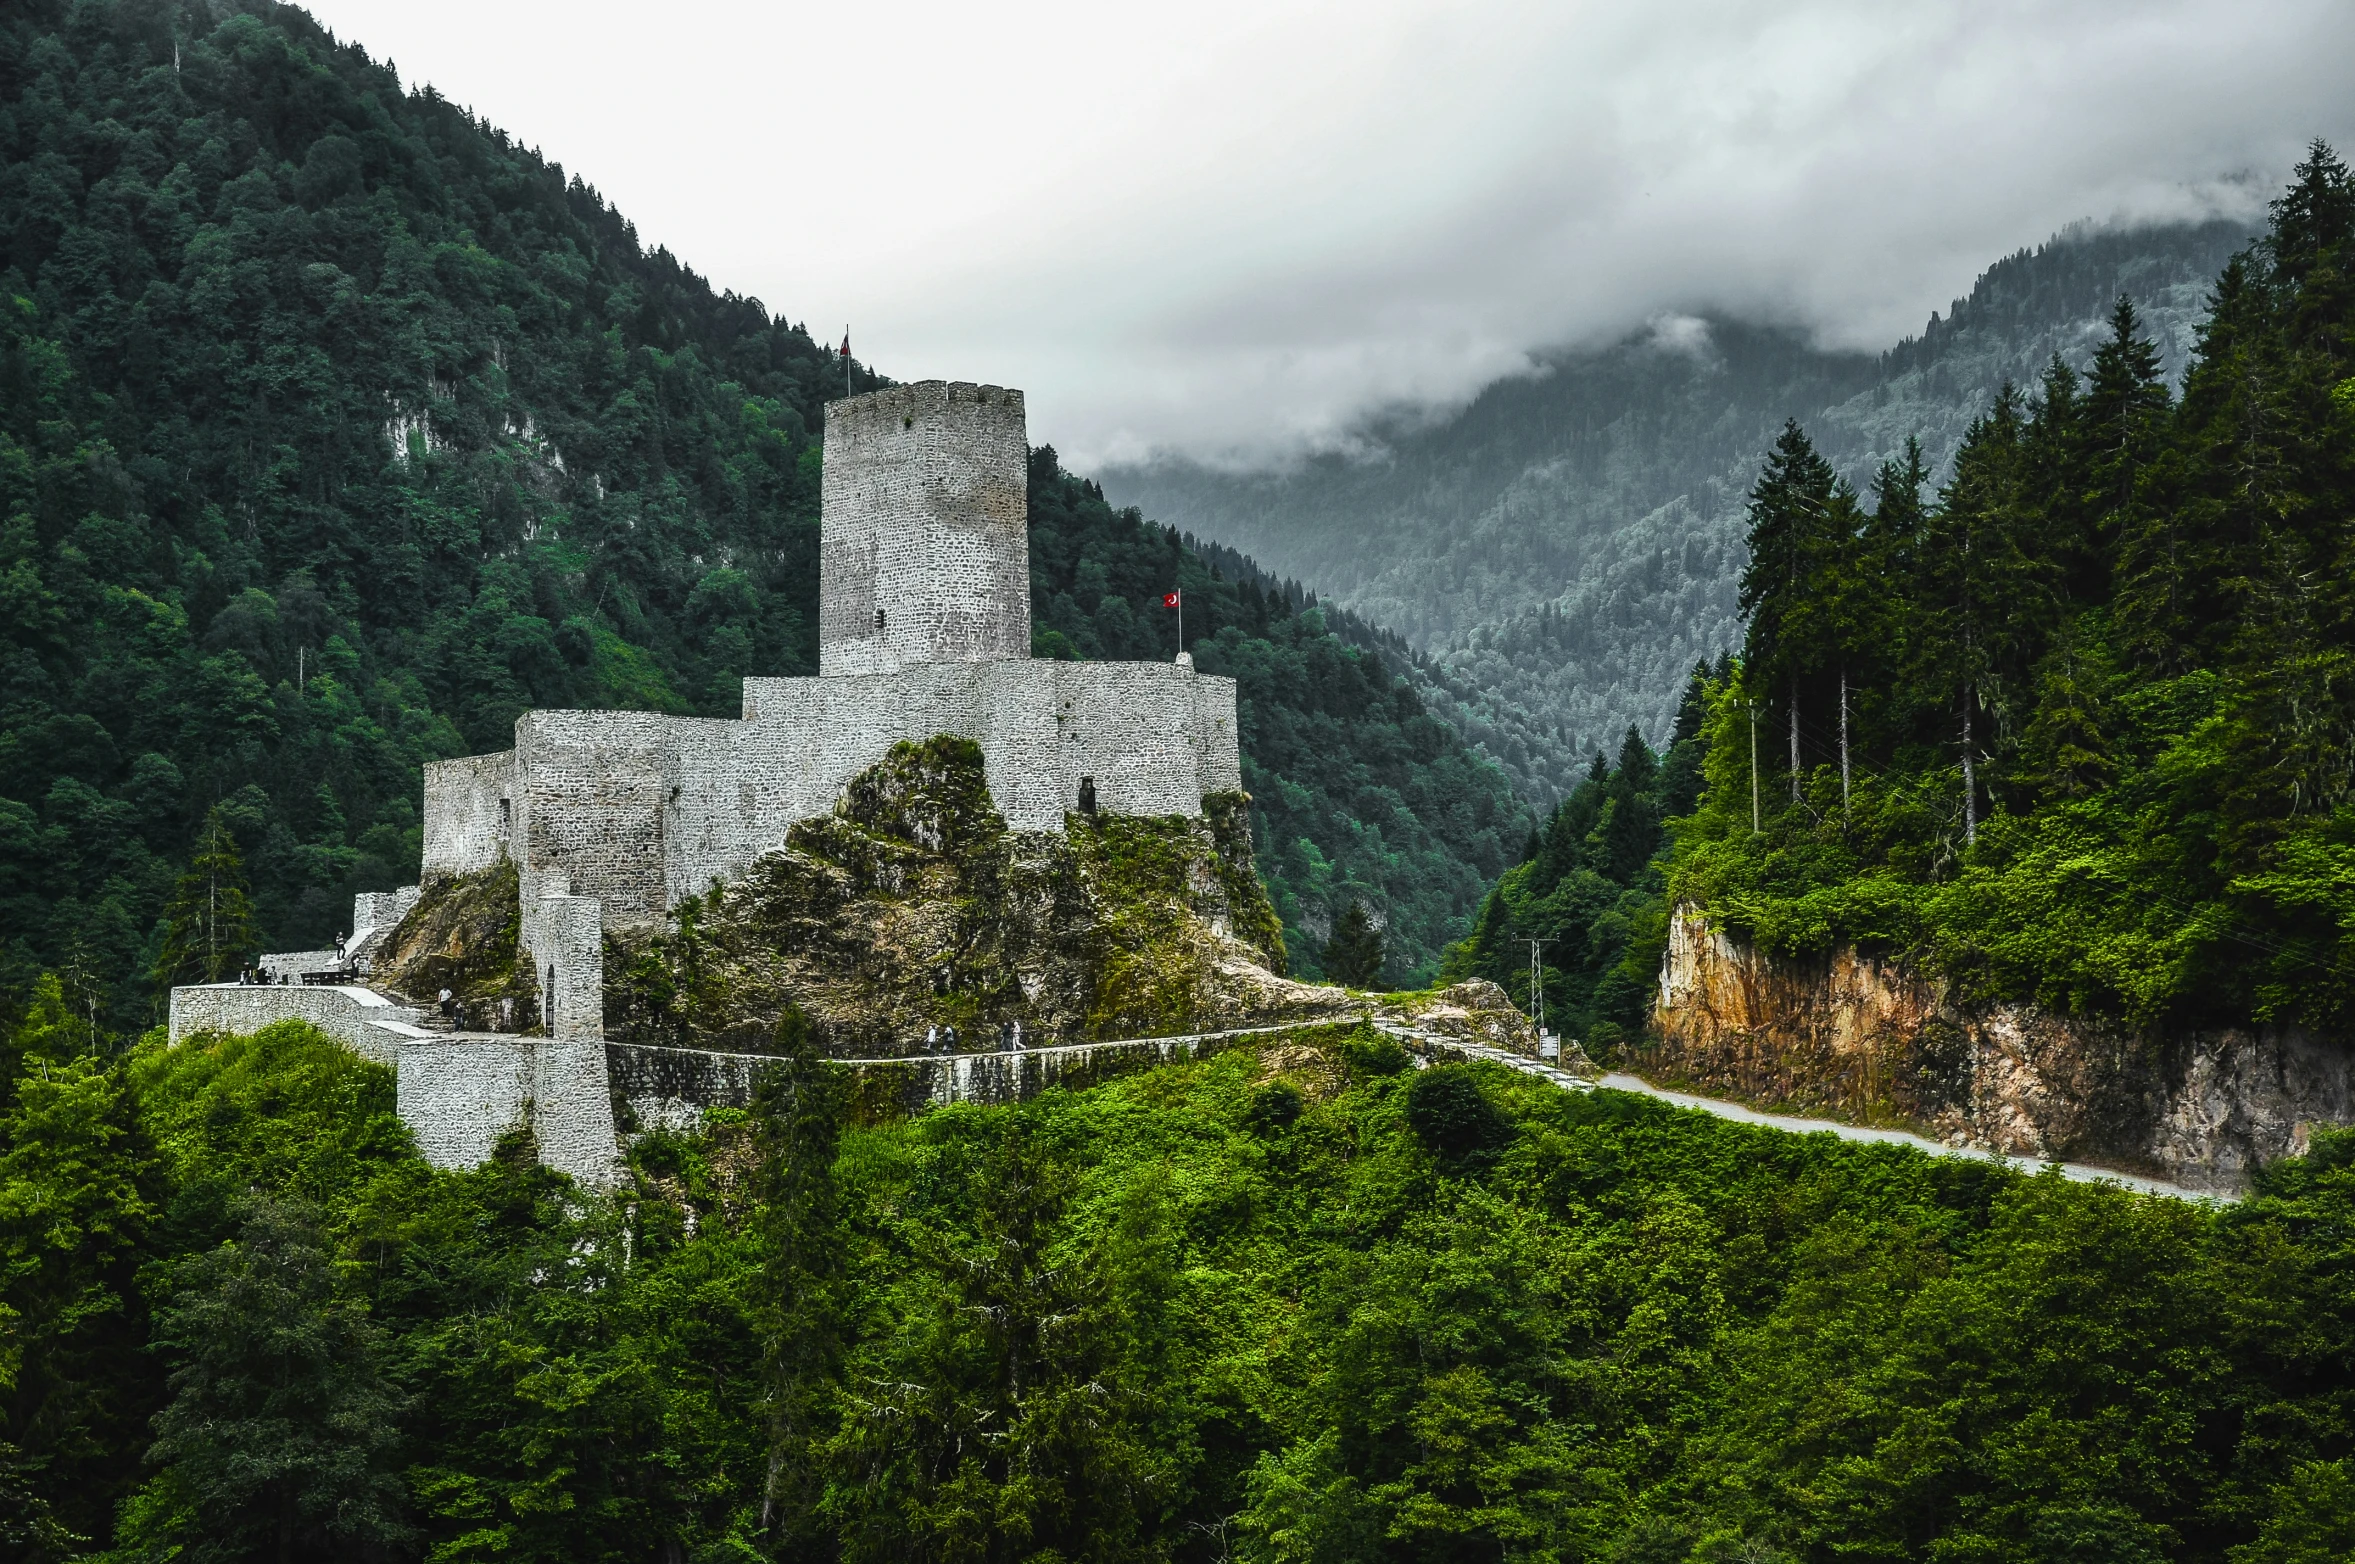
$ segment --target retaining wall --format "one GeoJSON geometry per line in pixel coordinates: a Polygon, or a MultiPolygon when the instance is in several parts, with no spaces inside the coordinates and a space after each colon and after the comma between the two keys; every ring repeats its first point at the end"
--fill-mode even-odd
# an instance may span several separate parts
{"type": "Polygon", "coordinates": [[[200,1031],[245,1036],[284,1019],[303,1019],[375,1062],[398,1067],[398,1035],[383,1030],[386,1023],[415,1023],[418,1012],[361,986],[308,986],[216,984],[173,988],[169,1001],[167,1037],[174,1043],[200,1031]]]}

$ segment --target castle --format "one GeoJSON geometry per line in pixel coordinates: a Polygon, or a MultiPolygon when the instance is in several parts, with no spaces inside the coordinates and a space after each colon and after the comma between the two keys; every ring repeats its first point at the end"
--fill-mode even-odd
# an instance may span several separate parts
{"type": "MultiPolygon", "coordinates": [[[[1000,387],[927,381],[829,404],[823,445],[819,675],[745,679],[739,720],[606,711],[530,711],[516,720],[514,748],[425,767],[423,876],[427,882],[514,862],[519,876],[519,958],[531,961],[546,1038],[428,1032],[411,1012],[358,985],[188,987],[173,991],[170,1032],[243,1031],[297,1013],[398,1069],[401,1111],[436,1162],[478,1162],[499,1131],[529,1112],[548,1160],[590,1178],[612,1162],[612,1121],[603,1051],[603,934],[659,928],[681,900],[744,874],[798,822],[829,813],[846,784],[901,742],[949,734],[981,749],[992,800],[1015,831],[1061,831],[1071,811],[1201,816],[1205,795],[1241,789],[1234,680],[1197,674],[1182,650],[1171,664],[1066,663],[1031,659],[1026,438],[1023,394],[1000,387]]],[[[362,963],[418,898],[415,887],[358,898],[350,957],[362,963]]],[[[335,965],[334,952],[267,956],[264,970],[280,975],[335,965]]]]}

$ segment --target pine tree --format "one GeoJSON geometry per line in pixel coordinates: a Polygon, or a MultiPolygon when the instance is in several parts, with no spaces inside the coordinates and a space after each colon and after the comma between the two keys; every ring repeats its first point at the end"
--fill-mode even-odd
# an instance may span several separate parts
{"type": "Polygon", "coordinates": [[[1602,829],[1603,855],[1602,872],[1623,886],[1635,882],[1660,846],[1659,814],[1652,793],[1658,774],[1655,758],[1636,727],[1630,725],[1623,738],[1619,764],[1609,783],[1608,813],[1602,829]]]}
{"type": "Polygon", "coordinates": [[[239,971],[255,953],[251,902],[236,841],[222,807],[217,805],[207,814],[189,870],[181,876],[165,909],[166,934],[154,973],[159,989],[187,982],[217,982],[239,971]]]}
{"type": "Polygon", "coordinates": [[[303,1207],[263,1200],[252,1205],[236,1242],[196,1255],[181,1266],[173,1299],[159,1314],[155,1340],[179,1361],[170,1381],[174,1399],[154,1420],[158,1437],[149,1455],[159,1474],[127,1508],[125,1538],[154,1556],[315,1558],[380,1556],[409,1539],[403,1484],[391,1468],[403,1403],[381,1375],[378,1332],[362,1308],[336,1294],[334,1258],[313,1214],[303,1207]]]}
{"type": "MultiPolygon", "coordinates": [[[[2143,482],[2166,440],[2166,418],[2172,406],[2155,345],[2141,335],[2140,321],[2130,298],[2120,295],[2111,314],[2111,336],[2096,353],[2081,409],[2085,475],[2095,548],[2106,551],[2146,501],[2143,482]]],[[[2045,418],[2059,422],[2065,410],[2047,391],[2045,418]]],[[[2074,406],[2066,406],[2066,414],[2080,413],[2074,406]]]]}
{"type": "Polygon", "coordinates": [[[2041,549],[2023,493],[2025,431],[2017,389],[2006,384],[1989,414],[1973,423],[1957,456],[1956,474],[1922,529],[1920,555],[1921,603],[1916,619],[1912,674],[1924,706],[1957,714],[1962,777],[1961,802],[1966,844],[1977,841],[1979,759],[1993,738],[1986,718],[2008,727],[2014,690],[2025,693],[2026,674],[2040,652],[2057,603],[2055,561],[2041,549]]]}
{"type": "Polygon", "coordinates": [[[1750,556],[1740,586],[1739,607],[1749,624],[1743,664],[1760,698],[1783,701],[1789,740],[1792,797],[1797,799],[1801,766],[1800,713],[1802,685],[1837,661],[1834,610],[1822,590],[1842,551],[1842,533],[1854,534],[1835,506],[1843,486],[1794,419],[1786,423],[1749,498],[1747,539],[1750,556]]]}
{"type": "Polygon", "coordinates": [[[1352,988],[1373,990],[1381,986],[1385,955],[1382,936],[1362,902],[1353,900],[1335,923],[1320,957],[1329,980],[1352,988]]]}

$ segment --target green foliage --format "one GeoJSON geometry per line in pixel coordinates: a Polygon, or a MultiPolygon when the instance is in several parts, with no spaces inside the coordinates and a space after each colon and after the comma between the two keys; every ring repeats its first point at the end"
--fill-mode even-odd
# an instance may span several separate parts
{"type": "Polygon", "coordinates": [[[206,816],[188,872],[181,877],[163,911],[163,939],[154,974],[158,988],[166,992],[177,983],[214,983],[245,969],[256,954],[250,898],[237,845],[222,808],[216,805],[206,816]]]}
{"type": "Polygon", "coordinates": [[[331,1256],[309,1211],[267,1200],[253,1203],[234,1242],[181,1261],[170,1282],[170,1300],[156,1315],[155,1342],[179,1364],[168,1381],[173,1398],[155,1420],[156,1438],[146,1459],[161,1470],[126,1507],[121,1541],[128,1556],[230,1562],[264,1555],[383,1558],[408,1539],[405,1491],[387,1465],[399,1437],[400,1400],[383,1382],[380,1338],[355,1297],[337,1297],[331,1256]]]}
{"type": "Polygon", "coordinates": [[[36,971],[75,958],[110,975],[118,1027],[145,1017],[144,973],[185,965],[157,926],[193,844],[228,826],[253,884],[253,937],[265,948],[320,948],[342,924],[352,892],[414,881],[419,851],[417,768],[424,760],[505,746],[514,716],[533,704],[732,712],[741,674],[807,672],[814,664],[815,436],[841,367],[804,332],[640,245],[631,226],[582,182],[431,92],[405,93],[390,71],[292,7],[34,0],[0,19],[0,638],[0,982],[20,997],[36,971]]]}
{"type": "Polygon", "coordinates": [[[1719,752],[1702,733],[1712,691],[1723,689],[1705,665],[1692,670],[1668,755],[1658,758],[1633,727],[1623,737],[1616,767],[1596,753],[1587,775],[1524,847],[1523,862],[1503,875],[1484,902],[1470,937],[1448,950],[1445,978],[1484,977],[1496,982],[1527,1009],[1542,1003],[1548,1024],[1597,1053],[1608,1053],[1642,1028],[1665,942],[1667,908],[1659,859],[1666,841],[1664,821],[1693,809],[1701,791],[1703,765],[1719,752]],[[1531,940],[1540,941],[1539,993],[1532,995],[1531,940]]]}
{"type": "MultiPolygon", "coordinates": [[[[32,0],[0,21],[0,1014],[19,1006],[38,970],[100,971],[118,1030],[151,1016],[143,975],[219,975],[254,948],[323,948],[353,895],[417,879],[421,762],[504,747],[526,708],[581,705],[729,715],[746,676],[813,672],[822,404],[842,390],[842,366],[804,331],[641,246],[633,227],[579,179],[327,33],[304,12],[256,0],[204,9],[152,0],[32,0]],[[197,844],[217,858],[226,826],[252,885],[251,925],[189,951],[190,910],[173,885],[197,844]]],[[[1167,657],[1177,649],[1161,593],[1182,585],[1203,666],[1244,680],[1243,741],[1267,870],[1296,951],[1354,896],[1384,907],[1404,966],[1423,968],[1461,927],[1522,826],[1512,793],[1372,657],[1330,635],[1302,601],[1217,569],[1172,534],[1118,514],[1042,452],[1032,483],[1035,637],[1042,656],[1167,657]]]]}
{"type": "MultiPolygon", "coordinates": [[[[2029,1000],[2156,1025],[2291,1023],[2342,1034],[2355,1019],[2355,589],[2350,589],[2355,431],[2334,393],[2348,378],[2352,300],[2341,270],[2355,240],[2355,184],[2335,155],[2318,143],[2275,208],[2272,231],[2224,269],[2179,402],[2171,400],[2134,306],[2121,298],[2086,378],[2056,361],[2030,398],[2006,388],[1963,440],[1952,480],[1923,508],[1916,467],[1886,469],[1871,514],[1854,513],[1822,570],[1758,578],[1742,674],[1711,693],[1706,800],[1678,834],[1670,891],[1773,950],[1796,955],[1850,941],[1922,957],[1973,999],[2029,1000]]],[[[1758,513],[1765,558],[1789,528],[1769,506],[1758,513]]]]}
{"type": "Polygon", "coordinates": [[[2156,1558],[2268,1564],[2338,1556],[2355,1430],[2355,1132],[2317,1132],[2312,1155],[2266,1168],[2250,1201],[2221,1209],[1717,1120],[1610,1092],[1576,1095],[1483,1063],[1414,1069],[1369,1028],[1317,1028],[1094,1089],[862,1128],[850,1083],[789,1016],[750,1110],[636,1140],[618,1193],[575,1190],[511,1134],[479,1170],[429,1170],[385,1115],[389,1073],[301,1026],[59,1065],[31,1046],[0,1150],[11,1382],[3,1438],[11,1543],[124,1557],[1335,1559],[2156,1558]]]}
{"type": "Polygon", "coordinates": [[[1359,989],[1376,989],[1382,985],[1385,956],[1382,936],[1361,902],[1352,901],[1333,927],[1333,931],[1321,953],[1325,974],[1331,981],[1359,989]]]}

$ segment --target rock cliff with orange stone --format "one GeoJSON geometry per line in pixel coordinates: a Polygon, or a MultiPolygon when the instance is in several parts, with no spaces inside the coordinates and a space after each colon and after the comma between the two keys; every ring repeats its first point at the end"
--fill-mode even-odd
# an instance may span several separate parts
{"type": "Polygon", "coordinates": [[[1957,1145],[1971,1145],[2030,1160],[2057,1158],[2108,1166],[2224,1193],[2243,1188],[2254,1165],[2304,1151],[2313,1126],[2346,1125],[2355,1115],[2355,1049],[2343,1040],[2277,1027],[2144,1031],[2110,1020],[2060,1015],[2031,1005],[1961,1005],[1938,979],[1904,962],[1844,949],[1814,960],[1776,959],[1710,926],[1704,912],[1685,906],[1674,915],[1648,1036],[1628,1061],[1650,1079],[1766,1106],[1905,1128],[1957,1145]]]}

